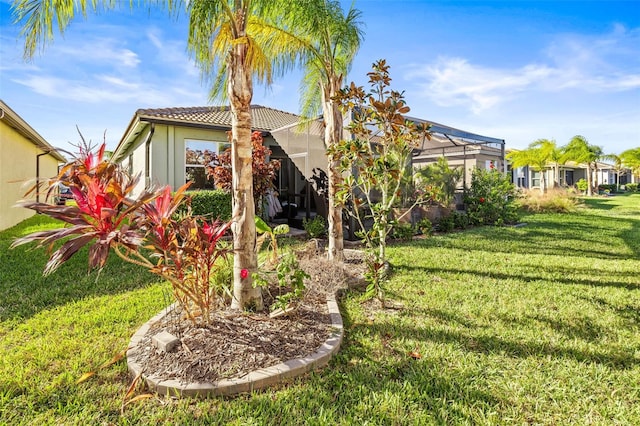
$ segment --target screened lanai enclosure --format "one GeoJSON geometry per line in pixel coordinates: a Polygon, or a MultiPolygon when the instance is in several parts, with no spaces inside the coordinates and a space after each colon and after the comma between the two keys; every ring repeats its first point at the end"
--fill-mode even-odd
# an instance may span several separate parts
{"type": "MultiPolygon", "coordinates": [[[[324,142],[324,129],[322,120],[316,120],[302,129],[297,123],[270,132],[278,146],[269,146],[272,151],[272,158],[281,160],[282,165],[276,184],[280,199],[284,206],[290,206],[288,212],[290,219],[310,218],[317,214],[327,217],[327,161],[324,142]]],[[[414,150],[410,162],[414,168],[423,167],[437,161],[439,157],[445,157],[451,167],[461,167],[465,172],[460,183],[460,189],[468,186],[473,168],[494,168],[506,172],[505,151],[505,140],[480,135],[431,122],[431,139],[424,138],[421,145],[414,150]]],[[[409,118],[420,123],[426,123],[425,119],[409,118]]],[[[348,137],[346,130],[343,137],[348,137]]]]}

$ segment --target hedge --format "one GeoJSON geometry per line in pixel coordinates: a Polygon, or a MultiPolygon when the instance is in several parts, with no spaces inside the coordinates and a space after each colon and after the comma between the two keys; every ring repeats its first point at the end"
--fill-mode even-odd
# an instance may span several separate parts
{"type": "MultiPolygon", "coordinates": [[[[201,215],[210,218],[219,218],[220,220],[227,221],[231,219],[232,211],[232,207],[231,194],[221,190],[198,190],[196,191],[189,191],[188,195],[191,199],[191,203],[192,213],[195,215],[201,215]]],[[[186,212],[186,206],[182,206],[178,211],[178,213],[186,212]]]]}

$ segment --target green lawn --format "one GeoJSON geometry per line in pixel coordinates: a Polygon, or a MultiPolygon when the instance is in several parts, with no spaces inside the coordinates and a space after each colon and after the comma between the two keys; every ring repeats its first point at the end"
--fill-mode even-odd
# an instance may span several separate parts
{"type": "Polygon", "coordinates": [[[347,294],[341,305],[347,331],[343,348],[327,369],[290,382],[281,388],[230,399],[186,400],[159,398],[131,404],[121,417],[119,407],[129,382],[123,362],[99,371],[96,377],[80,385],[73,384],[78,377],[106,361],[125,346],[132,332],[167,303],[168,286],[114,257],[100,276],[86,274],[86,253],[46,279],[40,275],[47,257],[42,251],[7,250],[14,236],[51,224],[39,216],[0,234],[0,424],[302,424],[588,424],[640,424],[640,194],[586,200],[587,207],[572,215],[541,214],[524,217],[525,227],[479,228],[393,246],[389,249],[393,271],[388,294],[406,307],[399,311],[378,311],[356,293],[347,294]]]}

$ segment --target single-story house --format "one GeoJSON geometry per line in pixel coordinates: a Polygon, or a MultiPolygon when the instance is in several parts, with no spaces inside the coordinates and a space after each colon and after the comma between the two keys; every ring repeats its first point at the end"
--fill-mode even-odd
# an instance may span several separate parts
{"type": "MultiPolygon", "coordinates": [[[[520,188],[524,188],[539,189],[541,180],[541,174],[544,173],[547,188],[551,188],[556,180],[554,177],[554,164],[549,164],[547,169],[543,172],[535,171],[530,167],[512,168],[510,164],[507,164],[513,182],[520,188]]],[[[592,168],[592,182],[596,185],[610,185],[618,183],[617,176],[619,173],[619,184],[623,185],[631,181],[631,174],[628,169],[624,169],[617,171],[613,165],[607,163],[597,162],[597,170],[592,168]]],[[[560,186],[565,187],[573,186],[581,179],[587,179],[587,171],[586,164],[576,163],[571,161],[558,166],[559,174],[558,182],[560,186]]]]}
{"type": "MultiPolygon", "coordinates": [[[[214,187],[212,182],[207,181],[201,155],[206,150],[220,152],[228,147],[227,133],[231,128],[231,113],[228,107],[205,106],[201,107],[142,109],[136,111],[113,154],[113,160],[125,165],[133,172],[142,174],[141,186],[152,184],[169,185],[176,188],[191,180],[193,189],[214,187]]],[[[254,104],[251,108],[253,130],[262,131],[264,144],[272,150],[271,158],[281,160],[281,168],[275,183],[281,202],[294,204],[309,217],[312,210],[324,216],[326,211],[327,162],[325,153],[323,124],[321,119],[315,120],[301,132],[299,124],[300,117],[294,114],[254,104]]],[[[425,140],[423,145],[415,150],[412,161],[415,168],[436,161],[439,156],[445,155],[452,166],[460,166],[468,170],[474,167],[504,167],[504,141],[477,135],[435,123],[431,127],[432,141],[425,140]]],[[[470,182],[470,178],[466,175],[465,182],[470,182]]]]}
{"type": "MultiPolygon", "coordinates": [[[[59,164],[67,160],[59,153],[21,117],[7,105],[4,101],[0,100],[0,230],[6,229],[33,215],[33,210],[14,207],[17,201],[24,199],[24,195],[29,185],[57,175],[59,164]]],[[[36,193],[32,198],[41,201],[42,194],[36,193]]]]}

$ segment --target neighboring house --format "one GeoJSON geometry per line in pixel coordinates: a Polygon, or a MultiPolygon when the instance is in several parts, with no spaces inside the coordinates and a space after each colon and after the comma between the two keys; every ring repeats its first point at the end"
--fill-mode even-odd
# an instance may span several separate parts
{"type": "MultiPolygon", "coordinates": [[[[171,185],[175,189],[189,180],[193,180],[192,188],[214,188],[214,183],[206,179],[202,153],[206,150],[220,152],[228,147],[227,133],[231,128],[231,112],[227,107],[197,107],[156,109],[141,109],[136,112],[114,152],[113,159],[143,176],[138,190],[149,184],[171,185]]],[[[312,210],[322,215],[326,215],[327,162],[324,143],[324,131],[321,119],[312,121],[304,130],[300,130],[299,119],[297,115],[253,104],[251,108],[253,129],[263,133],[264,144],[272,150],[271,158],[281,160],[281,168],[275,183],[281,202],[294,204],[309,217],[312,210]]],[[[502,170],[504,166],[504,140],[485,137],[438,124],[433,124],[431,130],[433,137],[431,141],[425,140],[421,147],[415,150],[412,160],[414,167],[420,167],[436,161],[439,156],[446,155],[451,166],[461,166],[468,171],[463,183],[470,183],[470,170],[475,167],[489,168],[491,164],[502,170]]]]}
{"type": "MultiPolygon", "coordinates": [[[[541,180],[541,174],[544,173],[547,188],[553,187],[555,181],[554,172],[554,166],[550,163],[545,171],[535,171],[530,167],[522,167],[514,169],[508,163],[508,169],[516,186],[522,188],[539,189],[541,180]]],[[[586,164],[571,162],[558,166],[559,172],[559,177],[558,181],[561,187],[566,187],[574,186],[581,178],[586,180],[587,176],[586,164]]],[[[593,186],[604,184],[617,184],[616,177],[618,173],[613,165],[607,163],[597,162],[597,170],[591,169],[593,186]]],[[[624,169],[620,171],[620,185],[627,183],[630,175],[629,170],[624,169]]]]}
{"type": "MultiPolygon", "coordinates": [[[[33,210],[14,207],[17,201],[23,199],[28,185],[57,175],[59,163],[66,161],[54,148],[2,100],[0,100],[0,231],[8,228],[33,215],[33,210]]],[[[34,194],[32,198],[43,201],[44,195],[34,194]]]]}

